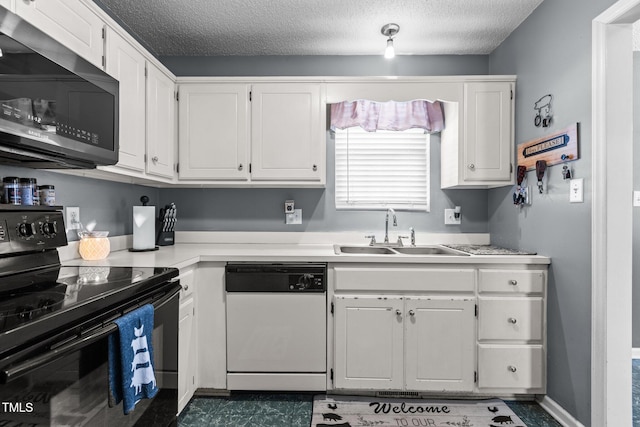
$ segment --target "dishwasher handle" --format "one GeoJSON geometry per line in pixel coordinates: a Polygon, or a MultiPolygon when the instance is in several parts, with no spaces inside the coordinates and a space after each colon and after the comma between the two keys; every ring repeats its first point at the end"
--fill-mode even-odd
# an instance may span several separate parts
{"type": "MultiPolygon", "coordinates": [[[[110,322],[97,330],[78,337],[55,348],[53,348],[39,355],[7,368],[0,371],[0,383],[6,384],[35,370],[83,348],[109,335],[117,330],[118,326],[114,322],[110,322]]],[[[179,296],[181,287],[178,283],[165,295],[156,301],[153,302],[154,310],[158,310],[174,298],[179,296]]],[[[151,302],[152,297],[142,301],[126,312],[134,311],[134,309],[147,304],[151,302]]]]}

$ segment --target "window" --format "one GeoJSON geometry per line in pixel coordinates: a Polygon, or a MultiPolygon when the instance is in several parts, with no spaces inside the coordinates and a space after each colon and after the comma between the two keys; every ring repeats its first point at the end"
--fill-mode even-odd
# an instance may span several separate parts
{"type": "Polygon", "coordinates": [[[400,210],[429,211],[429,134],[425,134],[423,129],[409,129],[405,131],[386,131],[368,132],[358,127],[335,130],[335,195],[336,209],[349,209],[372,210],[392,208],[400,210]]]}

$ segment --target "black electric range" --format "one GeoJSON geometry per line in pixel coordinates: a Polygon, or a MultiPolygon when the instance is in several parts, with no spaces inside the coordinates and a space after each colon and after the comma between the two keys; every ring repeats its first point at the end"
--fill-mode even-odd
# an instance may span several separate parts
{"type": "Polygon", "coordinates": [[[73,425],[174,425],[177,408],[177,332],[180,288],[177,269],[151,267],[61,266],[57,248],[68,244],[61,209],[53,207],[10,207],[0,204],[0,401],[9,403],[0,408],[0,426],[6,421],[37,425],[54,425],[74,418],[73,425]],[[121,409],[107,406],[107,337],[118,329],[113,320],[145,304],[152,304],[155,309],[154,341],[158,338],[155,353],[158,382],[164,385],[158,397],[137,405],[135,411],[125,416],[121,409]],[[95,393],[90,400],[93,408],[87,408],[87,383],[91,383],[95,393]],[[61,410],[50,403],[57,402],[62,398],[66,404],[77,402],[61,410]],[[38,400],[32,396],[47,396],[38,400]]]}

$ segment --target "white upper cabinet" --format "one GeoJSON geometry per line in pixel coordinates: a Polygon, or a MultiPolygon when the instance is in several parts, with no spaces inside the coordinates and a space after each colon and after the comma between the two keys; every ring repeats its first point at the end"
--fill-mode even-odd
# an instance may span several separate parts
{"type": "Polygon", "coordinates": [[[107,53],[106,72],[119,81],[119,158],[117,166],[137,171],[144,172],[145,168],[145,122],[146,118],[145,97],[146,90],[145,85],[145,72],[146,60],[144,56],[129,43],[113,31],[108,31],[106,47],[107,53]]]}
{"type": "Polygon", "coordinates": [[[323,126],[326,117],[322,95],[321,83],[306,82],[268,83],[253,84],[245,82],[193,83],[180,84],[179,95],[179,177],[183,184],[189,180],[216,185],[289,186],[315,186],[324,185],[326,179],[325,164],[325,134],[323,126]]]}
{"type": "Polygon", "coordinates": [[[464,162],[465,160],[464,181],[509,181],[511,177],[512,152],[511,123],[511,88],[509,83],[499,83],[465,83],[465,115],[464,162]]]}
{"type": "Polygon", "coordinates": [[[441,152],[441,188],[489,188],[514,184],[514,142],[513,119],[513,82],[488,81],[486,82],[464,82],[464,96],[462,104],[456,103],[445,103],[446,127],[441,136],[442,145],[441,152]]]}
{"type": "Polygon", "coordinates": [[[197,85],[184,85],[180,88],[179,105],[179,159],[180,163],[179,174],[180,179],[248,180],[249,174],[249,120],[248,111],[250,86],[246,84],[201,84],[197,85]]]}
{"type": "Polygon", "coordinates": [[[168,178],[174,178],[175,140],[175,86],[174,81],[151,63],[147,61],[147,87],[146,100],[147,108],[147,165],[146,170],[147,174],[168,178]]]}
{"type": "Polygon", "coordinates": [[[15,10],[17,14],[64,45],[100,68],[103,68],[102,61],[104,48],[103,43],[103,33],[104,23],[97,15],[81,2],[77,0],[18,0],[15,5],[15,10]]]}
{"type": "Polygon", "coordinates": [[[281,84],[257,84],[252,86],[252,180],[306,180],[321,181],[325,174],[322,156],[323,136],[321,129],[322,122],[320,88],[320,84],[298,83],[285,83],[281,84]]]}
{"type": "Polygon", "coordinates": [[[15,11],[15,0],[0,0],[0,6],[5,8],[13,12],[15,11]]]}

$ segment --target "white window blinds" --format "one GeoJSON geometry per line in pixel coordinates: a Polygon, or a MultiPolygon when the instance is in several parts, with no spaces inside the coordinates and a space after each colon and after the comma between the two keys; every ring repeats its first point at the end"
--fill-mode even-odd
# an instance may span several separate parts
{"type": "Polygon", "coordinates": [[[336,209],[350,209],[371,210],[391,208],[402,210],[429,211],[429,136],[421,129],[411,129],[404,131],[387,131],[367,132],[358,127],[335,131],[335,195],[336,209]]]}

